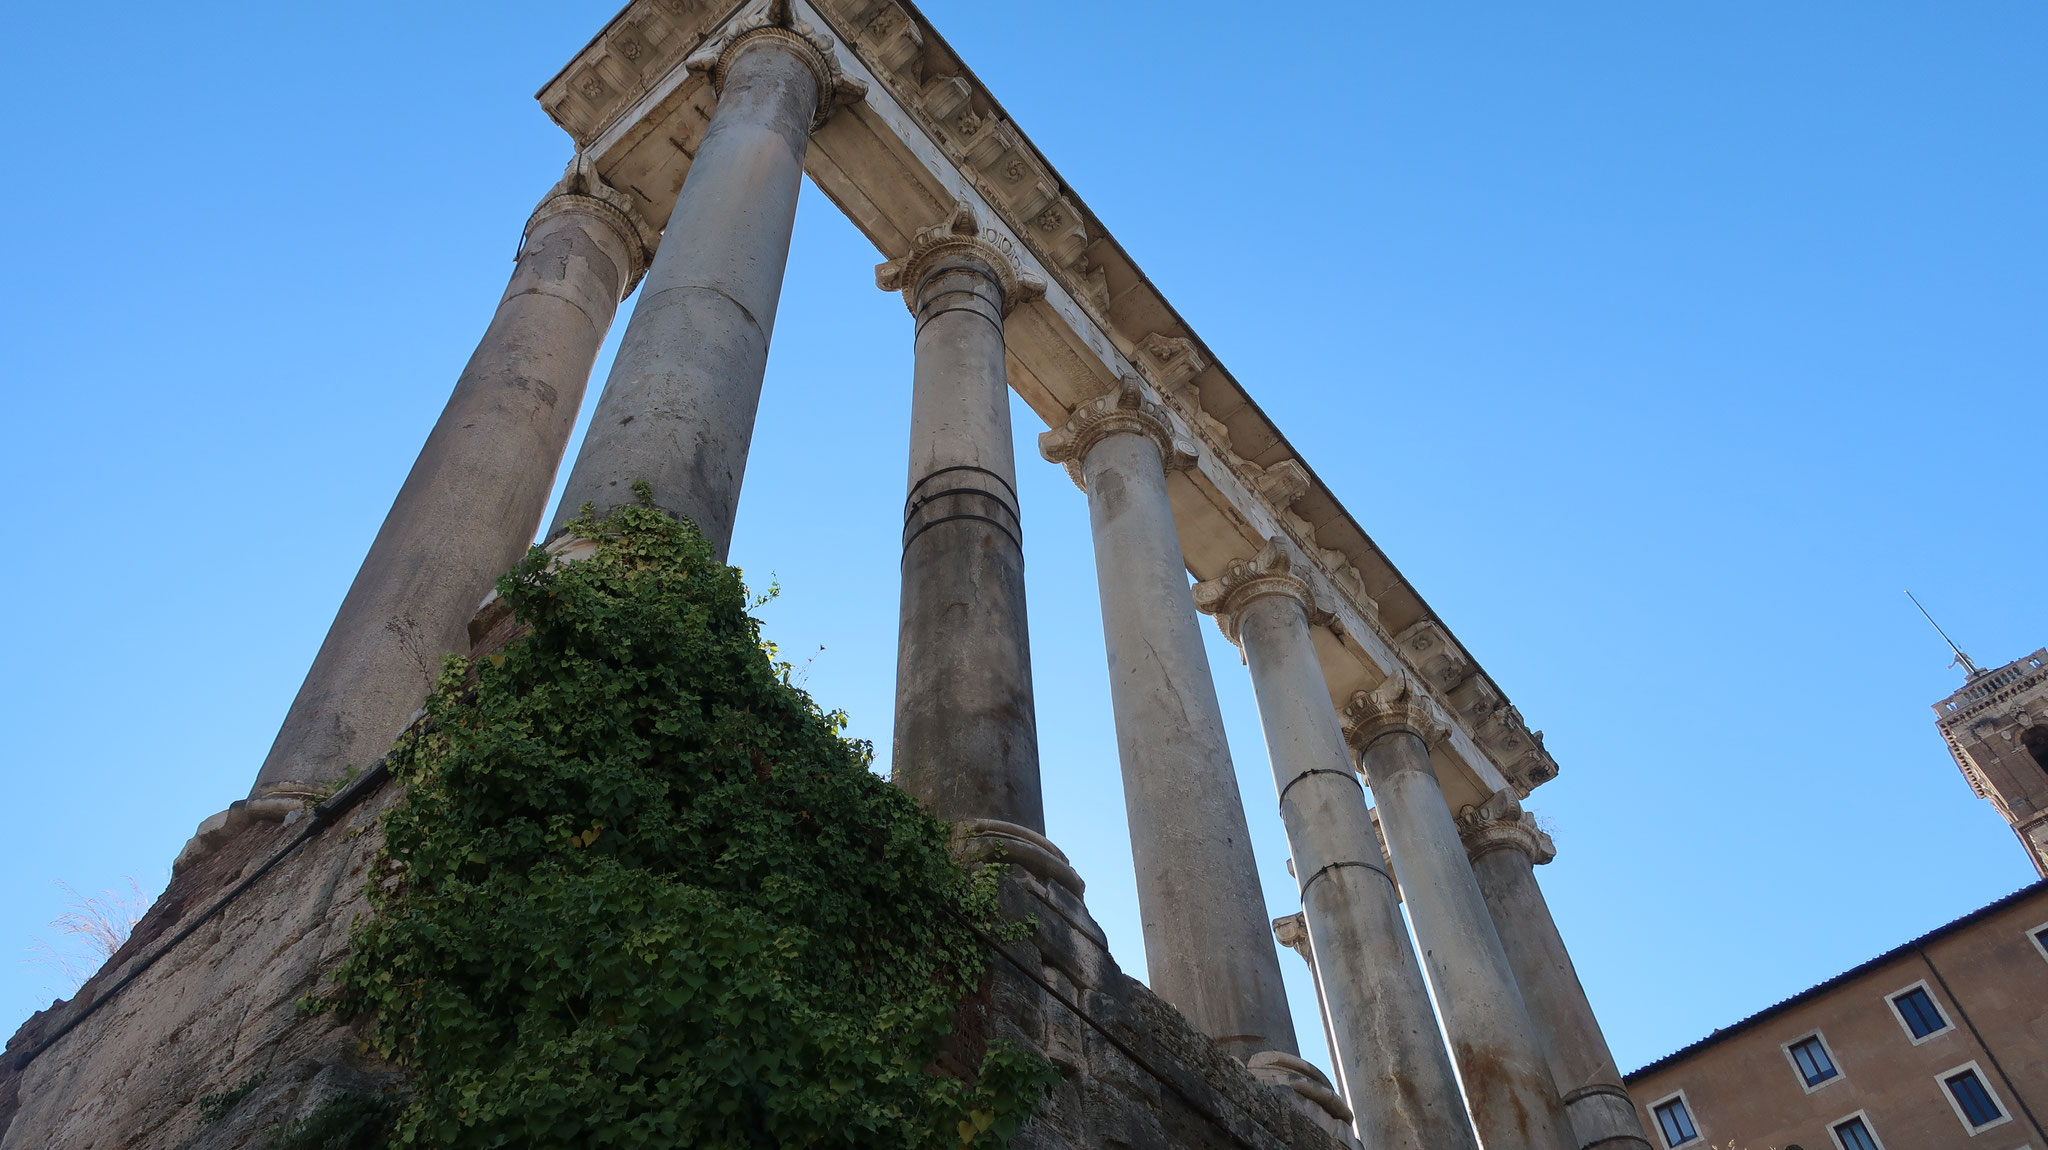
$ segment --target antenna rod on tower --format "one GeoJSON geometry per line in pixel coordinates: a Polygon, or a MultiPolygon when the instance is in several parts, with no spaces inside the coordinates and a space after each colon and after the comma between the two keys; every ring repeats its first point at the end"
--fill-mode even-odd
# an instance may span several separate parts
{"type": "Polygon", "coordinates": [[[1981,673],[1979,669],[1954,641],[1945,632],[1926,609],[1908,589],[1906,592],[1908,598],[1955,653],[1955,662],[1965,668],[1967,675],[1973,677],[1981,673]]]}

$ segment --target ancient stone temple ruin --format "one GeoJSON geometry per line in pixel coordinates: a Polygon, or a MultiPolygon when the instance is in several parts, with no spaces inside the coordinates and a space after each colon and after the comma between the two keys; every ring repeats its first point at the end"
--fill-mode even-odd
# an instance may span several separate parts
{"type": "Polygon", "coordinates": [[[340,1088],[388,1081],[343,1020],[295,1013],[345,948],[389,794],[374,770],[333,791],[351,766],[375,762],[422,704],[421,653],[466,652],[490,630],[477,605],[531,544],[601,345],[623,299],[639,294],[550,531],[588,502],[603,513],[647,480],[664,510],[697,523],[723,554],[736,516],[801,181],[807,175],[883,253],[876,286],[903,296],[915,345],[894,742],[898,782],[959,828],[962,851],[1015,863],[1005,898],[1037,928],[995,972],[994,1025],[1052,1060],[1063,1080],[1017,1141],[1030,1147],[1327,1147],[1551,1150],[1648,1144],[1533,873],[1553,849],[1520,802],[1558,769],[1519,713],[926,19],[900,0],[634,0],[538,94],[576,154],[528,221],[510,285],[349,591],[247,799],[203,824],[132,942],[71,1002],[38,1016],[10,1043],[0,1085],[4,1148],[243,1146],[340,1088]],[[1046,421],[1039,448],[1087,493],[1146,955],[1145,986],[1118,971],[1083,901],[1083,883],[1045,833],[1035,723],[1008,392],[1046,421]],[[1256,691],[1301,911],[1269,923],[1199,627],[1206,612],[1241,649],[1256,691]],[[1322,1017],[1289,1017],[1274,934],[1312,967],[1322,1017]],[[198,1126],[198,1099],[238,1082],[260,1082],[224,1121],[198,1126]],[[1300,1057],[1302,1030],[1328,1041],[1335,1082],[1300,1057]]]}

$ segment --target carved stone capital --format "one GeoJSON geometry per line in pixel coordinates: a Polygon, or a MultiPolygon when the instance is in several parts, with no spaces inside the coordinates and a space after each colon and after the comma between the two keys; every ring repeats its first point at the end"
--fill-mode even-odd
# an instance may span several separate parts
{"type": "Polygon", "coordinates": [[[867,91],[865,81],[844,75],[835,61],[833,39],[795,16],[789,0],[770,0],[766,5],[736,20],[724,33],[708,41],[685,61],[686,69],[706,76],[715,93],[721,93],[729,67],[742,51],[767,41],[775,42],[799,58],[812,72],[817,82],[818,104],[811,126],[812,132],[823,126],[837,107],[862,101],[867,91]]]}
{"type": "Polygon", "coordinates": [[[1216,616],[1220,629],[1234,643],[1239,642],[1239,625],[1244,609],[1258,599],[1276,595],[1289,597],[1300,604],[1310,624],[1327,623],[1333,615],[1318,604],[1312,585],[1294,572],[1298,562],[1291,547],[1282,539],[1272,538],[1254,559],[1232,559],[1222,576],[1197,583],[1193,589],[1194,602],[1199,610],[1216,616]]]}
{"type": "Polygon", "coordinates": [[[1278,942],[1313,963],[1308,932],[1304,912],[1296,913],[1271,920],[1273,931],[1278,942]]]}
{"type": "Polygon", "coordinates": [[[1136,378],[1126,377],[1108,392],[1076,407],[1065,424],[1039,435],[1040,454],[1050,462],[1068,465],[1069,474],[1081,485],[1079,465],[1093,446],[1112,434],[1133,434],[1148,437],[1158,445],[1166,471],[1184,470],[1194,465],[1199,448],[1178,433],[1165,409],[1145,395],[1144,388],[1136,378]]]}
{"type": "Polygon", "coordinates": [[[576,212],[588,215],[603,222],[617,233],[627,248],[632,260],[621,293],[621,300],[630,294],[650,265],[661,233],[645,220],[630,197],[604,181],[587,155],[578,153],[567,166],[563,176],[534,209],[522,231],[522,245],[539,224],[561,213],[576,212]]]}
{"type": "Polygon", "coordinates": [[[1372,691],[1355,693],[1343,710],[1344,731],[1348,744],[1362,751],[1380,737],[1395,731],[1406,731],[1420,737],[1426,746],[1434,747],[1450,737],[1449,724],[1433,701],[1401,673],[1390,677],[1372,691]]]}
{"type": "Polygon", "coordinates": [[[880,264],[875,269],[877,287],[886,291],[900,291],[913,314],[917,312],[917,292],[927,277],[953,260],[966,257],[986,266],[996,275],[1002,296],[1002,309],[1005,316],[1019,304],[1044,296],[1045,283],[1019,270],[1017,254],[1013,244],[1000,233],[984,231],[974,206],[962,199],[948,220],[921,230],[913,238],[911,250],[906,256],[880,264]]]}
{"type": "Polygon", "coordinates": [[[1549,835],[1538,827],[1533,814],[1523,811],[1512,790],[1504,789],[1496,792],[1483,803],[1464,807],[1458,814],[1455,821],[1469,857],[1474,860],[1492,850],[1510,848],[1522,851],[1535,866],[1547,863],[1555,857],[1555,847],[1549,835]]]}

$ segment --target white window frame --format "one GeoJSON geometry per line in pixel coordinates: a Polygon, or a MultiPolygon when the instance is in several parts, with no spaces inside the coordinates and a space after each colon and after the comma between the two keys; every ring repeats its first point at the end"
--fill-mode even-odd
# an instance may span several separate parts
{"type": "Polygon", "coordinates": [[[1837,1128],[1853,1119],[1860,1120],[1879,1150],[1885,1150],[1885,1146],[1866,1110],[1859,1110],[1840,1116],[1827,1123],[1827,1130],[1835,1150],[1848,1150],[1841,1140],[1837,1128]]]}
{"type": "Polygon", "coordinates": [[[1938,1090],[1948,1104],[1967,1133],[1972,1137],[2012,1121],[2011,1109],[2005,1105],[1994,1086],[1978,1063],[1973,1060],[1950,1068],[1936,1075],[1935,1082],[1938,1090]],[[2000,1117],[1980,1126],[1972,1126],[1948,1084],[1947,1079],[1964,1071],[1972,1071],[2000,1113],[2000,1117]]]}
{"type": "Polygon", "coordinates": [[[1822,1032],[1818,1028],[1803,1033],[1781,1044],[1781,1050],[1794,1072],[1795,1080],[1800,1083],[1804,1092],[1810,1095],[1846,1079],[1846,1071],[1822,1032]],[[1809,1085],[1792,1052],[1792,1047],[1810,1040],[1817,1040],[1835,1071],[1834,1075],[1816,1084],[1809,1085]]]}
{"type": "Polygon", "coordinates": [[[1701,1121],[1689,1098],[1682,1088],[1650,1102],[1647,1108],[1650,1124],[1654,1127],[1665,1150],[1676,1150],[1680,1147],[1692,1145],[1696,1142],[1707,1143],[1701,1121]],[[1679,1101],[1683,1106],[1686,1114],[1694,1129],[1694,1138],[1674,1145],[1670,1143],[1657,1116],[1657,1108],[1674,1100],[1679,1101]]]}
{"type": "Polygon", "coordinates": [[[1885,1002],[1911,1044],[1917,1046],[1955,1031],[1955,1024],[1933,989],[1924,979],[1884,995],[1885,1002]],[[1897,1004],[1897,999],[1916,989],[1923,991],[1934,1005],[1943,1022],[1943,1026],[1920,1037],[1915,1037],[1911,1028],[1897,1004]]]}
{"type": "Polygon", "coordinates": [[[2045,961],[2048,961],[2048,943],[2043,943],[2043,933],[2048,931],[2048,921],[2027,929],[2026,936],[2045,961]]]}

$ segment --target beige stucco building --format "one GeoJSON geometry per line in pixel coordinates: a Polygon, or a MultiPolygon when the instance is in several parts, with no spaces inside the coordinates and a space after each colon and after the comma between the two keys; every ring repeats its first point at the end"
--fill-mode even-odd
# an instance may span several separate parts
{"type": "Polygon", "coordinates": [[[1660,1150],[1719,1147],[1819,1150],[2015,1150],[2048,1146],[2040,1121],[2048,1115],[2048,881],[2044,879],[1629,1074],[1626,1082],[1660,1150]]]}
{"type": "MultiPolygon", "coordinates": [[[[2042,1118],[2048,1118],[2048,880],[2041,880],[1627,1075],[1626,1084],[1659,1149],[1805,1150],[2045,1150],[2042,1118]]],[[[2037,870],[2048,873],[2048,651],[2039,651],[1994,670],[1981,670],[1956,651],[1969,678],[1961,689],[1934,706],[1938,727],[1967,780],[2012,826],[2037,870]]]]}

